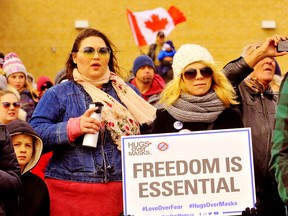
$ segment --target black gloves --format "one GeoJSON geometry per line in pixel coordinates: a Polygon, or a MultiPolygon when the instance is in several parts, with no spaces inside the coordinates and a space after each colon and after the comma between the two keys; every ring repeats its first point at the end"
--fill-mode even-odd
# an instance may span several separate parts
{"type": "Polygon", "coordinates": [[[248,206],[243,212],[242,210],[242,216],[261,216],[260,211],[256,208],[251,208],[251,210],[248,206]]]}

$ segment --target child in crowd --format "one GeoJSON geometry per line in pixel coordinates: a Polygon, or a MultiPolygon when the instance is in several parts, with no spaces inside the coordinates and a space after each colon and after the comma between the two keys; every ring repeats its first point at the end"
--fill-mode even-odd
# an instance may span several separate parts
{"type": "Polygon", "coordinates": [[[158,69],[158,73],[165,81],[165,83],[167,83],[173,79],[173,73],[172,64],[173,56],[174,56],[176,52],[173,42],[170,40],[169,40],[165,42],[158,56],[159,62],[160,60],[160,65],[158,69]]]}
{"type": "Polygon", "coordinates": [[[17,159],[21,169],[21,177],[22,187],[20,192],[19,205],[19,210],[20,216],[27,215],[34,216],[38,215],[45,216],[50,216],[50,200],[49,196],[48,189],[44,181],[39,177],[31,173],[30,171],[37,163],[41,155],[42,151],[43,145],[42,141],[31,126],[26,121],[18,120],[14,120],[6,125],[11,137],[17,159]]]}
{"type": "Polygon", "coordinates": [[[164,60],[166,61],[170,61],[172,63],[173,56],[174,56],[176,52],[173,42],[170,40],[169,40],[165,42],[158,56],[158,58],[160,62],[164,60]]]}
{"type": "Polygon", "coordinates": [[[28,123],[30,119],[34,110],[39,99],[36,90],[33,89],[27,82],[27,78],[28,74],[26,68],[18,56],[14,53],[8,53],[5,57],[4,59],[3,70],[7,79],[7,84],[15,88],[20,94],[21,106],[21,108],[25,110],[27,114],[26,120],[28,123]]]}

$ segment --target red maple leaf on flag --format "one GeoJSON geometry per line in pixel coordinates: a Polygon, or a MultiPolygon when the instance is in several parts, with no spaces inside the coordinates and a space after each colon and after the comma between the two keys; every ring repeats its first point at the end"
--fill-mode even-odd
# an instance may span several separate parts
{"type": "Polygon", "coordinates": [[[136,43],[139,47],[152,44],[155,42],[156,32],[163,31],[167,37],[177,24],[187,21],[183,13],[179,9],[174,6],[172,6],[167,10],[161,7],[156,8],[151,10],[146,10],[138,12],[132,12],[127,9],[127,15],[129,24],[134,38],[136,43]]]}
{"type": "Polygon", "coordinates": [[[154,14],[153,13],[151,17],[152,21],[150,20],[146,21],[145,23],[146,27],[150,29],[154,32],[156,32],[160,30],[165,29],[165,28],[168,23],[168,22],[167,18],[163,18],[159,19],[159,16],[154,14]]]}

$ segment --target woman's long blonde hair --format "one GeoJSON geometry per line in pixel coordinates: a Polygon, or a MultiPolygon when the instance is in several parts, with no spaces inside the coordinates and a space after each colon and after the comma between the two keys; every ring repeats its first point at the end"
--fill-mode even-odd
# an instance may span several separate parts
{"type": "MultiPolygon", "coordinates": [[[[236,97],[237,97],[233,88],[233,87],[222,71],[222,70],[218,69],[215,65],[202,61],[197,61],[200,63],[206,66],[211,68],[213,71],[211,89],[214,90],[219,99],[221,100],[225,107],[228,107],[233,104],[238,104],[236,97]]],[[[185,93],[189,94],[189,92],[183,81],[182,75],[185,69],[188,65],[181,71],[181,76],[176,77],[171,81],[170,81],[162,92],[161,95],[160,103],[165,104],[163,105],[168,106],[174,103],[179,97],[181,93],[185,93]]]]}

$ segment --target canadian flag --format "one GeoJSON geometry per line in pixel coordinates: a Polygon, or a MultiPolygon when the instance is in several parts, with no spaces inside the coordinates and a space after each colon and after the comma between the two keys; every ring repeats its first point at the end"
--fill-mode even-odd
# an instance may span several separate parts
{"type": "Polygon", "coordinates": [[[133,36],[137,45],[140,46],[149,45],[155,42],[156,36],[159,31],[163,31],[167,37],[175,27],[179,23],[186,21],[186,19],[182,12],[177,8],[175,6],[171,6],[168,10],[160,7],[152,10],[148,10],[139,12],[132,12],[127,9],[127,15],[129,24],[132,31],[133,36]]]}

